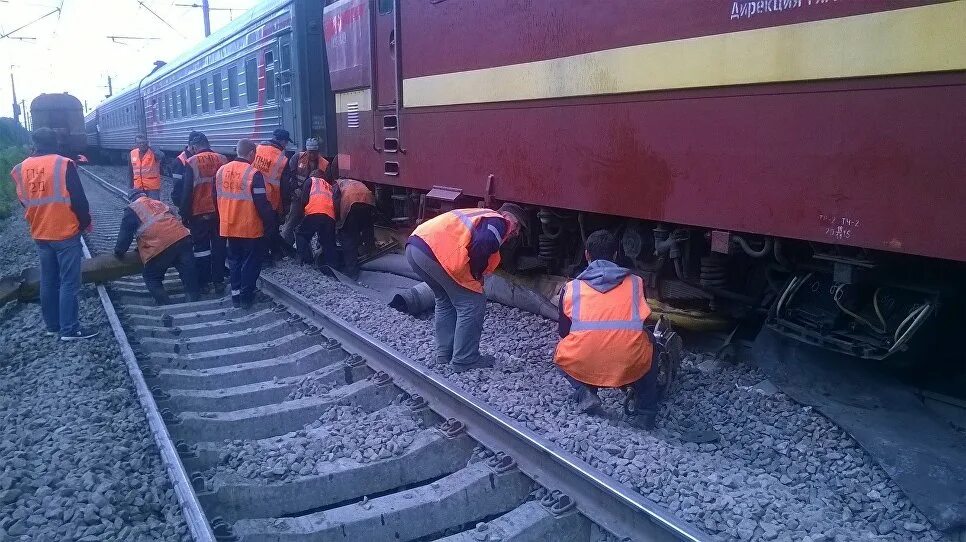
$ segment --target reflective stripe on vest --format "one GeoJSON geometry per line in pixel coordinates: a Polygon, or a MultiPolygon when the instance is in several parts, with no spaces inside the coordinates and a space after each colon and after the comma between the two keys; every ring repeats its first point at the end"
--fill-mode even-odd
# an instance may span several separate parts
{"type": "Polygon", "coordinates": [[[46,155],[28,158],[13,168],[10,174],[14,181],[17,195],[25,210],[24,216],[29,224],[32,238],[38,240],[58,241],[67,239],[79,233],[79,223],[71,207],[71,200],[66,183],[66,172],[71,160],[58,155],[46,155]]]}
{"type": "Polygon", "coordinates": [[[254,177],[257,172],[252,166],[244,162],[234,161],[223,166],[217,171],[215,182],[220,225],[220,235],[224,237],[247,238],[259,238],[263,236],[264,228],[253,199],[252,188],[254,177]]]}
{"type": "Polygon", "coordinates": [[[256,153],[252,165],[255,169],[262,173],[266,184],[266,196],[273,209],[280,212],[282,208],[280,180],[288,161],[284,151],[273,145],[263,143],[256,146],[256,153]]]}
{"type": "Polygon", "coordinates": [[[553,361],[570,376],[586,384],[603,387],[620,387],[634,382],[650,371],[653,346],[644,325],[651,309],[646,305],[641,278],[635,275],[627,275],[620,284],[606,292],[600,292],[579,279],[572,281],[565,287],[561,308],[562,314],[571,319],[570,332],[558,342],[553,361]]]}
{"type": "Polygon", "coordinates": [[[160,164],[153,150],[149,148],[143,155],[139,156],[140,150],[136,148],[130,152],[130,158],[133,174],[133,184],[134,188],[142,190],[160,190],[160,164]]]}
{"type": "Polygon", "coordinates": [[[641,278],[635,275],[628,275],[633,282],[631,300],[632,304],[631,313],[631,318],[627,320],[582,320],[581,315],[581,295],[582,281],[578,280],[573,281],[573,313],[571,317],[571,331],[596,330],[643,330],[644,321],[640,316],[640,299],[636,292],[642,291],[641,278]]]}
{"type": "Polygon", "coordinates": [[[192,216],[215,213],[216,207],[213,184],[215,176],[220,168],[227,163],[227,159],[224,155],[206,150],[191,156],[188,160],[187,166],[191,168],[193,174],[192,207],[192,216]]]}
{"type": "Polygon", "coordinates": [[[146,263],[177,242],[188,236],[189,232],[171,212],[168,206],[157,200],[143,196],[132,202],[129,206],[139,219],[140,223],[136,233],[139,254],[142,262],[146,263]]]}
{"type": "MultiPolygon", "coordinates": [[[[483,292],[482,279],[476,279],[471,272],[469,258],[469,248],[475,223],[484,218],[497,218],[505,220],[499,213],[489,209],[474,209],[453,210],[433,218],[420,225],[414,230],[413,235],[420,238],[428,245],[440,266],[447,272],[454,281],[465,288],[479,293],[483,292]]],[[[496,252],[490,256],[483,275],[492,273],[500,263],[500,253],[496,252]]]]}
{"type": "Polygon", "coordinates": [[[304,209],[305,216],[316,214],[323,214],[335,219],[335,212],[332,188],[330,184],[323,179],[316,177],[311,177],[312,181],[308,201],[304,209]]]}

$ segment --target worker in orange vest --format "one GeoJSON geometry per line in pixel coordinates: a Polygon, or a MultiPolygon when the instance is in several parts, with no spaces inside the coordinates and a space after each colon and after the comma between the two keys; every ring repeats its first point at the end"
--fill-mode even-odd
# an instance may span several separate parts
{"type": "Polygon", "coordinates": [[[560,294],[558,326],[561,339],[555,351],[554,361],[574,388],[579,411],[589,413],[599,411],[601,404],[596,389],[633,386],[635,407],[630,423],[641,428],[653,429],[657,412],[657,370],[652,370],[653,340],[644,323],[651,311],[646,301],[642,278],[613,263],[618,247],[616,238],[606,230],[599,230],[589,236],[585,244],[588,267],[564,287],[560,294]]]}
{"type": "Polygon", "coordinates": [[[484,276],[493,272],[500,263],[499,249],[504,242],[517,235],[525,218],[523,210],[514,204],[506,204],[498,211],[482,208],[453,210],[439,215],[418,226],[407,241],[406,256],[415,273],[431,287],[435,297],[436,364],[451,363],[454,372],[463,372],[470,369],[492,367],[494,358],[480,353],[479,345],[485,313],[484,276]]]}
{"type": "MultiPolygon", "coordinates": [[[[285,217],[284,202],[291,202],[289,193],[291,172],[288,166],[289,159],[285,152],[287,144],[291,142],[291,137],[287,130],[280,128],[273,131],[272,140],[262,143],[257,146],[252,166],[262,174],[266,184],[266,195],[276,216],[275,225],[280,224],[285,217]]],[[[275,230],[266,233],[266,237],[272,258],[266,262],[271,266],[274,261],[292,253],[291,247],[285,243],[276,226],[275,230]]]]}
{"type": "Polygon", "coordinates": [[[150,198],[144,191],[134,189],[129,195],[130,205],[124,210],[114,251],[116,257],[123,258],[133,239],[137,238],[137,249],[143,265],[142,276],[148,290],[158,305],[170,304],[170,300],[163,285],[165,275],[170,267],[176,267],[188,301],[197,301],[200,297],[194,258],[192,254],[192,242],[189,230],[171,212],[169,207],[160,201],[150,198]]]}
{"type": "Polygon", "coordinates": [[[139,133],[135,138],[135,148],[130,151],[130,167],[129,171],[131,184],[130,188],[146,191],[153,199],[160,199],[161,177],[161,165],[164,159],[164,152],[149,147],[147,136],[139,133]]]}
{"type": "MultiPolygon", "coordinates": [[[[318,139],[310,138],[305,141],[305,150],[295,154],[290,158],[288,167],[290,172],[289,183],[289,204],[282,230],[281,235],[286,244],[290,246],[295,244],[295,231],[304,216],[304,207],[298,203],[303,200],[302,186],[315,170],[328,171],[330,162],[320,154],[318,139]]],[[[325,179],[332,179],[327,173],[325,179]]],[[[283,207],[286,200],[283,199],[283,207]]]]}
{"type": "Polygon", "coordinates": [[[190,131],[188,138],[188,142],[181,153],[177,156],[177,160],[171,168],[174,181],[171,196],[171,200],[177,207],[182,202],[183,194],[183,179],[188,160],[193,155],[190,145],[190,141],[195,138],[196,134],[201,133],[196,131],[190,131]]]}
{"type": "Polygon", "coordinates": [[[40,263],[40,289],[41,311],[48,335],[59,335],[65,341],[90,338],[96,335],[98,331],[81,326],[78,319],[78,294],[81,284],[81,262],[83,258],[80,234],[92,226],[88,203],[74,161],[57,154],[58,134],[49,128],[41,128],[32,133],[36,151],[11,171],[18,199],[25,210],[24,216],[36,245],[40,263]]]}
{"type": "Polygon", "coordinates": [[[224,292],[224,281],[226,249],[224,240],[219,234],[219,222],[216,205],[214,180],[218,170],[228,162],[227,157],[210,149],[209,142],[205,134],[197,131],[189,143],[192,155],[188,160],[184,172],[182,197],[179,209],[183,221],[190,229],[194,247],[193,252],[198,270],[198,283],[202,293],[213,291],[219,294],[224,292]]]}
{"type": "Polygon", "coordinates": [[[336,232],[335,225],[339,210],[340,193],[338,184],[328,182],[324,177],[324,173],[317,169],[310,176],[301,187],[302,195],[301,204],[304,209],[304,216],[296,231],[296,244],[300,262],[304,264],[311,264],[313,260],[311,241],[317,234],[321,248],[322,264],[333,268],[337,267],[336,232]]]}
{"type": "Polygon", "coordinates": [[[236,148],[237,158],[217,170],[215,183],[217,194],[218,215],[220,222],[220,234],[227,240],[232,302],[235,307],[249,308],[253,305],[256,283],[260,273],[265,244],[266,233],[276,227],[275,214],[267,198],[264,177],[250,164],[255,155],[255,144],[247,139],[241,139],[236,148]]]}
{"type": "Polygon", "coordinates": [[[365,184],[359,181],[351,179],[340,179],[336,181],[340,198],[337,206],[339,210],[336,226],[336,233],[342,249],[343,259],[343,272],[353,278],[357,278],[359,273],[359,248],[362,243],[374,244],[374,222],[375,198],[373,194],[365,184]]]}

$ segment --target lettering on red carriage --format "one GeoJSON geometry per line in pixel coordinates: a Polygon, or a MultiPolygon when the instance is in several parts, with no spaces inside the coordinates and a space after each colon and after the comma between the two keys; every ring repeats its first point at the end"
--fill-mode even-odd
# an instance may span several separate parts
{"type": "Polygon", "coordinates": [[[832,240],[841,241],[851,239],[856,230],[860,225],[861,221],[856,218],[844,216],[824,214],[819,214],[818,217],[824,228],[824,235],[832,240]]]}

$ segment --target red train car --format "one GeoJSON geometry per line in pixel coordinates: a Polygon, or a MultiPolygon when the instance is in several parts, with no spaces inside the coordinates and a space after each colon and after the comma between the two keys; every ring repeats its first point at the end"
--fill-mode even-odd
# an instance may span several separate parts
{"type": "Polygon", "coordinates": [[[735,314],[764,314],[770,327],[798,339],[857,356],[881,359],[900,351],[945,306],[956,306],[966,258],[966,151],[966,59],[966,2],[929,0],[754,0],[560,2],[553,0],[341,0],[325,8],[324,35],[336,111],[341,174],[392,189],[397,218],[417,220],[431,205],[471,205],[480,200],[514,201],[531,208],[534,226],[510,258],[520,268],[567,274],[579,261],[582,237],[592,228],[609,227],[621,236],[624,260],[648,279],[649,295],[676,306],[735,314]]]}

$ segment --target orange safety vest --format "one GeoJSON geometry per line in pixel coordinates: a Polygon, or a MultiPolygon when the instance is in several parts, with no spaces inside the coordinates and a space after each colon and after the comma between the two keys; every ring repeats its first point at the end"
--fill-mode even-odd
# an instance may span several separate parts
{"type": "Polygon", "coordinates": [[[313,167],[310,151],[304,151],[298,154],[296,173],[296,177],[299,182],[303,182],[309,178],[311,174],[315,169],[319,169],[324,173],[327,169],[329,165],[329,161],[324,158],[320,154],[316,153],[315,167],[313,167]]]}
{"type": "Polygon", "coordinates": [[[177,157],[182,164],[186,166],[188,161],[189,157],[187,154],[187,151],[182,151],[177,157]]]}
{"type": "Polygon", "coordinates": [[[132,202],[129,206],[139,219],[140,223],[136,233],[138,250],[142,262],[146,263],[166,249],[189,235],[189,231],[170,211],[169,207],[160,201],[143,196],[132,202]]]}
{"type": "Polygon", "coordinates": [[[332,187],[328,182],[321,178],[317,177],[311,177],[311,186],[307,204],[304,209],[304,214],[307,216],[315,214],[323,214],[335,219],[335,211],[332,187]]]}
{"type": "Polygon", "coordinates": [[[621,284],[603,294],[580,280],[571,281],[565,287],[562,303],[563,313],[572,320],[569,334],[558,342],[554,357],[555,363],[570,376],[586,384],[602,387],[619,387],[635,382],[650,371],[653,347],[649,336],[644,329],[644,324],[651,311],[645,299],[641,278],[635,275],[627,275],[621,284]]]}
{"type": "Polygon", "coordinates": [[[340,188],[340,216],[337,225],[337,229],[341,228],[352,206],[356,204],[375,206],[375,200],[373,194],[363,182],[351,179],[340,179],[336,181],[340,188]]]}
{"type": "Polygon", "coordinates": [[[217,202],[220,221],[220,236],[226,237],[256,239],[263,236],[264,228],[253,199],[252,190],[253,181],[257,170],[249,164],[239,161],[232,161],[220,168],[216,174],[217,202]]]}
{"type": "Polygon", "coordinates": [[[52,154],[43,156],[29,157],[12,169],[11,174],[16,187],[16,193],[25,210],[24,216],[29,224],[32,238],[36,240],[53,241],[61,241],[77,235],[80,230],[79,222],[71,207],[71,199],[66,185],[67,167],[71,160],[62,156],[52,154]]]}
{"type": "MultiPolygon", "coordinates": [[[[483,282],[472,276],[469,260],[469,251],[472,235],[472,231],[477,223],[484,218],[499,218],[505,220],[500,214],[492,210],[475,208],[449,211],[431,219],[418,226],[412,233],[421,239],[429,246],[437,260],[455,282],[468,289],[479,293],[483,293],[483,282]]],[[[500,262],[500,254],[497,252],[490,256],[484,275],[494,272],[500,262]]]]}
{"type": "Polygon", "coordinates": [[[193,175],[192,210],[192,216],[214,213],[216,209],[214,198],[213,182],[218,170],[228,162],[227,158],[223,155],[209,150],[204,150],[188,158],[187,167],[191,168],[193,175]]]}
{"type": "Polygon", "coordinates": [[[141,190],[160,190],[161,180],[160,163],[152,149],[149,148],[143,155],[139,156],[140,150],[136,148],[130,152],[130,161],[133,173],[133,188],[141,190]]]}
{"type": "Polygon", "coordinates": [[[282,209],[280,180],[288,161],[284,151],[271,144],[262,143],[256,147],[256,153],[251,165],[263,175],[266,186],[266,196],[273,209],[279,213],[282,209]]]}

